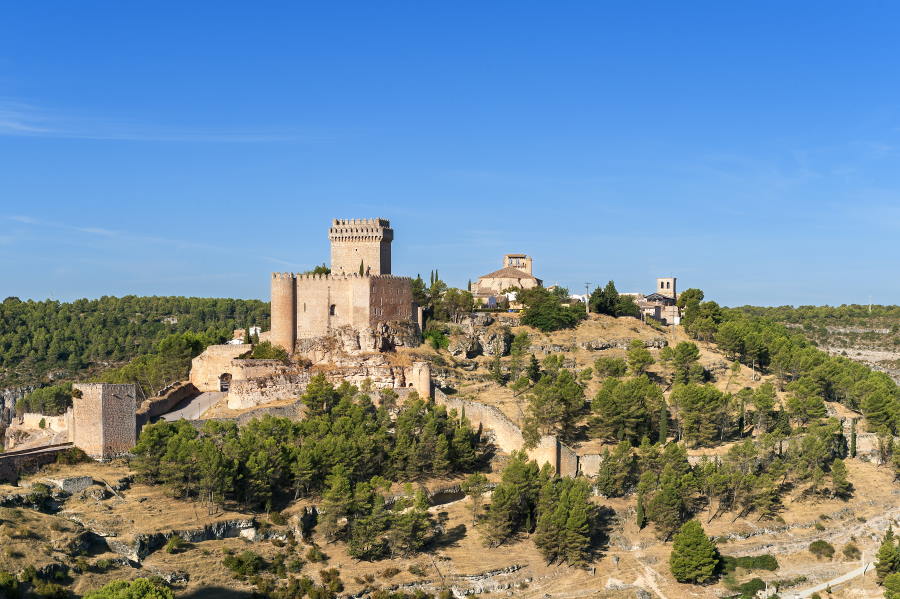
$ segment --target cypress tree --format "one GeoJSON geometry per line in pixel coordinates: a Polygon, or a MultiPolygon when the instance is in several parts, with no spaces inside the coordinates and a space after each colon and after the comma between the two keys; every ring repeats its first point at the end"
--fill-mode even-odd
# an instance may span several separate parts
{"type": "Polygon", "coordinates": [[[360,261],[359,270],[359,274],[360,276],[364,275],[364,265],[363,260],[360,261]]]}
{"type": "Polygon", "coordinates": [[[644,497],[643,493],[639,493],[637,498],[636,515],[636,523],[639,529],[643,529],[646,525],[646,516],[644,506],[644,497]]]}
{"type": "Polygon", "coordinates": [[[667,441],[668,431],[668,411],[664,400],[661,407],[659,418],[659,443],[664,445],[667,441]]]}
{"type": "Polygon", "coordinates": [[[540,379],[541,375],[540,363],[539,362],[534,354],[531,354],[529,365],[527,369],[527,376],[532,382],[536,382],[540,379]]]}
{"type": "Polygon", "coordinates": [[[857,419],[853,418],[851,421],[851,428],[850,439],[849,454],[851,458],[855,458],[857,454],[857,419]]]}
{"type": "Polygon", "coordinates": [[[715,544],[706,535],[699,521],[692,519],[684,524],[674,539],[672,551],[670,557],[670,568],[673,575],[678,582],[704,583],[713,579],[720,561],[719,554],[715,544]]]}

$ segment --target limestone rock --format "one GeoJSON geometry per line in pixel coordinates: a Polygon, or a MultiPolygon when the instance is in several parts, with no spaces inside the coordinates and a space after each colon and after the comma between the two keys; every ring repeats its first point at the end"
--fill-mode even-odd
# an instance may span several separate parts
{"type": "Polygon", "coordinates": [[[482,353],[483,349],[477,335],[462,335],[454,336],[448,347],[448,352],[455,357],[462,357],[469,359],[476,357],[482,353]]]}

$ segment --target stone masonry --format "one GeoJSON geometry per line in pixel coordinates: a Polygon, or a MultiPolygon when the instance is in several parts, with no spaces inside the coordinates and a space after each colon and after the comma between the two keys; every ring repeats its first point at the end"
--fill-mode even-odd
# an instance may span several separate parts
{"type": "Polygon", "coordinates": [[[129,452],[136,445],[136,426],[137,389],[135,384],[83,383],[73,385],[75,392],[72,411],[72,425],[69,430],[71,441],[88,455],[96,459],[109,459],[129,452]]]}

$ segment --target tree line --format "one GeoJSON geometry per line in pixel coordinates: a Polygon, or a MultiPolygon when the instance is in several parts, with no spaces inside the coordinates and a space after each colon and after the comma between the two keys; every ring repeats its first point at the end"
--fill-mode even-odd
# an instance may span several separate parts
{"type": "Polygon", "coordinates": [[[168,335],[187,332],[202,333],[214,338],[230,338],[233,329],[254,325],[269,328],[269,303],[256,300],[247,300],[175,297],[148,297],[126,296],[121,298],[105,296],[96,300],[80,299],[72,302],[20,300],[11,296],[0,302],[0,386],[41,383],[52,372],[55,379],[76,378],[85,369],[102,367],[126,361],[138,356],[154,352],[161,341],[168,335]]]}

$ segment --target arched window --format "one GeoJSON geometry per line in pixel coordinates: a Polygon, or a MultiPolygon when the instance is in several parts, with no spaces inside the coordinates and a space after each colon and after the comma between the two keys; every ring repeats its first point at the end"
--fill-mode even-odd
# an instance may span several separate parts
{"type": "Polygon", "coordinates": [[[333,303],[329,308],[329,314],[330,316],[334,316],[336,312],[336,307],[333,303]]]}
{"type": "Polygon", "coordinates": [[[219,384],[221,392],[225,392],[229,391],[232,378],[232,375],[229,373],[224,373],[219,376],[219,384]]]}

